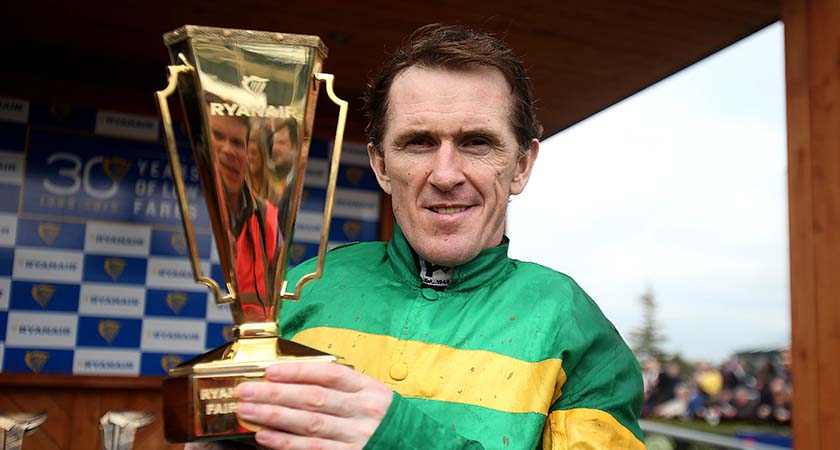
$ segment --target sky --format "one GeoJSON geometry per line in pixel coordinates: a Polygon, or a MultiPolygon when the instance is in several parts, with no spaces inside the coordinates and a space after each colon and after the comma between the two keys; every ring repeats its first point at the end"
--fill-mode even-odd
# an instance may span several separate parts
{"type": "Polygon", "coordinates": [[[508,214],[511,257],[539,263],[569,275],[591,296],[626,339],[641,323],[640,296],[650,288],[658,305],[656,318],[667,340],[664,349],[692,360],[719,361],[738,350],[787,345],[790,340],[783,28],[779,22],[544,141],[526,192],[512,198],[508,214]]]}

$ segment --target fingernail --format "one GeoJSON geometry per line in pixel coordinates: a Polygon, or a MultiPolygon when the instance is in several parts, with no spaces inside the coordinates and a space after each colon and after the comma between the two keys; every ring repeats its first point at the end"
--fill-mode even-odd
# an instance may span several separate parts
{"type": "Polygon", "coordinates": [[[237,406],[237,413],[241,415],[249,416],[255,413],[256,407],[253,403],[239,402],[237,406]]]}
{"type": "Polygon", "coordinates": [[[249,383],[243,383],[238,386],[237,391],[237,397],[241,399],[250,399],[254,394],[255,389],[253,385],[249,383]]]}

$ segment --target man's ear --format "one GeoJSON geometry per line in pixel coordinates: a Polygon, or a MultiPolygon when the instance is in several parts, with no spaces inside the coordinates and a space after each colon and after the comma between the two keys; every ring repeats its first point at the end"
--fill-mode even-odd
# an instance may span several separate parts
{"type": "Polygon", "coordinates": [[[368,143],[367,150],[371,167],[375,174],[378,182],[380,186],[387,194],[391,195],[391,181],[387,171],[384,159],[384,154],[380,154],[373,145],[372,143],[368,143]]]}
{"type": "Polygon", "coordinates": [[[529,148],[519,159],[516,163],[516,167],[510,188],[512,195],[518,195],[523,191],[528,181],[534,164],[537,158],[539,151],[539,142],[537,139],[533,139],[529,148]]]}

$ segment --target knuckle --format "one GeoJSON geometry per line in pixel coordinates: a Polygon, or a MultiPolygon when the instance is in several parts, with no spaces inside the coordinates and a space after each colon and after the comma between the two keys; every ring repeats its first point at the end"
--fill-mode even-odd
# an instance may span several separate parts
{"type": "Polygon", "coordinates": [[[326,404],[327,400],[326,391],[322,388],[314,386],[311,386],[304,389],[303,396],[305,402],[305,406],[313,410],[319,410],[323,409],[326,404]]]}
{"type": "Polygon", "coordinates": [[[281,423],[283,418],[280,410],[277,408],[271,407],[273,408],[263,408],[266,421],[269,423],[274,424],[281,423]]]}
{"type": "Polygon", "coordinates": [[[370,417],[379,418],[384,417],[387,411],[385,407],[382,402],[379,402],[374,399],[368,399],[362,402],[361,410],[365,416],[370,417]]]}
{"type": "Polygon", "coordinates": [[[323,430],[324,424],[324,418],[319,414],[310,414],[305,422],[304,429],[307,435],[316,435],[323,430]]]}

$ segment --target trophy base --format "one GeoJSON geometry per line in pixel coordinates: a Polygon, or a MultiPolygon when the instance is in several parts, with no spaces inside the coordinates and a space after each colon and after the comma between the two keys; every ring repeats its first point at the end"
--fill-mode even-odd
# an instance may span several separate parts
{"type": "Polygon", "coordinates": [[[172,443],[177,443],[233,439],[251,438],[260,427],[238,420],[236,414],[237,400],[235,394],[236,387],[243,381],[259,381],[264,378],[266,368],[271,365],[292,362],[333,363],[338,357],[274,336],[275,337],[241,338],[192,359],[171,370],[162,387],[165,438],[172,443]],[[264,357],[268,348],[274,353],[273,358],[264,357]]]}

